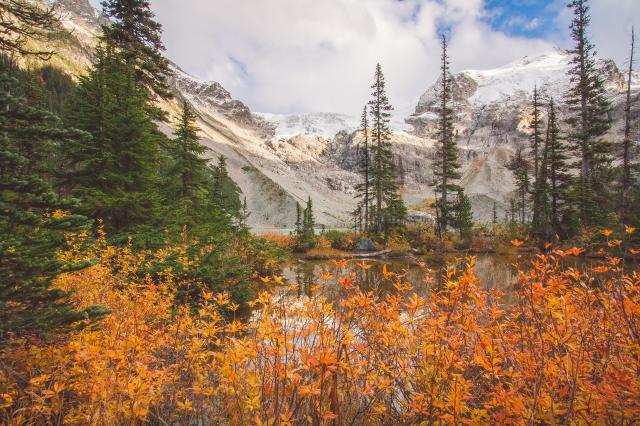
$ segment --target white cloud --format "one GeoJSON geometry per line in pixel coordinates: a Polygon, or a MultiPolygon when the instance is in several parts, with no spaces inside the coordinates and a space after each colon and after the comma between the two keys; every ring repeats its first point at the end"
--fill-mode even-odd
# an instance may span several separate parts
{"type": "MultiPolygon", "coordinates": [[[[637,42],[640,35],[640,0],[591,0],[590,3],[592,20],[589,32],[590,37],[601,57],[614,59],[617,64],[622,67],[628,66],[628,59],[630,46],[631,28],[635,25],[637,42]]],[[[561,28],[568,28],[560,38],[558,42],[565,46],[571,46],[568,27],[571,20],[571,12],[567,7],[562,7],[558,18],[561,28]]],[[[558,5],[562,6],[565,2],[561,0],[556,0],[558,5]]]]}
{"type": "MultiPolygon", "coordinates": [[[[437,77],[439,56],[438,28],[445,26],[451,29],[451,60],[453,71],[469,68],[479,69],[499,66],[527,55],[551,48],[552,41],[511,37],[491,29],[483,18],[483,0],[151,0],[152,6],[164,28],[164,37],[168,56],[188,72],[200,78],[218,81],[255,111],[275,112],[332,111],[357,115],[368,98],[375,64],[380,62],[385,73],[391,102],[399,109],[412,104],[437,77]]],[[[603,55],[611,54],[619,61],[622,50],[613,44],[628,45],[623,35],[627,17],[639,15],[640,0],[594,0],[594,37],[607,46],[598,46],[603,55]]],[[[555,37],[560,44],[567,39],[555,37]]]]}

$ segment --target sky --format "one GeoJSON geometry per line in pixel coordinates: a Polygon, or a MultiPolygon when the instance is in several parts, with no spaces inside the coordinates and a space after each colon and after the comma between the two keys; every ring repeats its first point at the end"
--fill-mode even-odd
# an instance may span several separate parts
{"type": "MultiPolygon", "coordinates": [[[[495,68],[526,56],[550,50],[555,46],[570,48],[568,28],[571,17],[565,0],[151,0],[152,8],[163,27],[167,56],[187,72],[200,79],[217,81],[254,111],[275,113],[332,112],[357,115],[368,99],[375,66],[379,61],[385,74],[390,101],[398,111],[409,111],[423,92],[437,80],[440,53],[439,34],[444,30],[449,34],[452,71],[495,68]]],[[[632,25],[640,29],[640,0],[591,0],[592,15],[591,36],[601,56],[614,59],[619,65],[625,65],[632,25]]]]}

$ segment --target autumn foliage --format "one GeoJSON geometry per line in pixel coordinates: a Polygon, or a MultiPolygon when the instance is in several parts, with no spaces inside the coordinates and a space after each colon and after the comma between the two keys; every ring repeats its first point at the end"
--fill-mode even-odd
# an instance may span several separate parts
{"type": "Polygon", "coordinates": [[[322,274],[312,297],[299,299],[293,287],[273,286],[281,278],[260,280],[265,289],[253,303],[252,318],[239,321],[233,314],[236,308],[227,294],[202,293],[198,309],[176,303],[176,288],[183,287],[169,271],[158,281],[133,273],[141,259],[135,254],[98,243],[91,254],[63,253],[64,256],[95,256],[101,260],[95,266],[57,278],[57,286],[74,291],[74,302],[80,307],[101,305],[112,312],[97,324],[82,324],[73,331],[44,341],[23,337],[6,342],[0,358],[0,420],[9,424],[39,423],[66,424],[304,424],[361,425],[416,424],[631,424],[640,417],[640,274],[626,271],[622,260],[613,257],[595,266],[570,268],[571,260],[580,250],[555,250],[534,259],[529,270],[521,272],[510,297],[480,286],[472,270],[473,258],[464,271],[449,270],[440,281],[425,266],[425,281],[411,284],[403,276],[384,270],[385,279],[391,281],[396,291],[383,295],[363,292],[341,262],[335,262],[334,272],[322,274]],[[330,287],[339,293],[339,302],[329,302],[322,290],[330,287]]]}

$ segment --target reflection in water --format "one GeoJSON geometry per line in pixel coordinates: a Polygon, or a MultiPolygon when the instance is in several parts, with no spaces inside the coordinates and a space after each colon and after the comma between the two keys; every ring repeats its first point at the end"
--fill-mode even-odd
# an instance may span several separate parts
{"type": "MultiPolygon", "coordinates": [[[[335,278],[326,277],[340,277],[350,276],[356,285],[365,291],[379,294],[383,294],[394,290],[392,281],[384,278],[383,270],[385,265],[388,271],[404,276],[406,281],[414,287],[414,291],[420,294],[424,294],[442,283],[442,278],[450,268],[463,269],[467,260],[463,257],[449,257],[443,265],[428,264],[425,268],[424,259],[418,257],[406,257],[402,258],[380,260],[376,259],[365,260],[366,267],[359,266],[363,261],[347,261],[347,265],[343,268],[338,269],[332,261],[307,261],[294,259],[283,271],[284,277],[290,282],[299,286],[299,297],[305,295],[310,297],[315,289],[331,300],[337,300],[340,294],[339,287],[335,278]]],[[[515,259],[492,255],[479,255],[475,259],[474,271],[482,286],[487,289],[496,289],[505,294],[510,294],[513,283],[516,277],[515,259]]]]}

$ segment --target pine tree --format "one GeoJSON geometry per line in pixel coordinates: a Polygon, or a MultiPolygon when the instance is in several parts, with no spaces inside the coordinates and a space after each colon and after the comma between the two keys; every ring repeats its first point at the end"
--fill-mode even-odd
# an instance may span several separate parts
{"type": "Polygon", "coordinates": [[[68,303],[68,293],[51,287],[53,279],[62,272],[79,268],[86,265],[69,265],[59,260],[56,252],[65,242],[65,232],[75,232],[92,226],[86,217],[64,212],[74,208],[72,204],[56,195],[49,181],[52,174],[47,160],[57,145],[84,140],[85,135],[75,130],[62,128],[59,119],[41,108],[34,106],[23,95],[17,79],[11,75],[16,73],[3,57],[0,70],[0,254],[0,342],[7,331],[20,332],[48,329],[69,324],[78,320],[99,315],[102,311],[96,308],[80,311],[73,310],[68,303]]]}
{"type": "Polygon", "coordinates": [[[237,217],[242,209],[242,205],[240,195],[242,191],[229,175],[227,167],[227,159],[224,155],[220,155],[216,166],[212,168],[213,172],[213,191],[212,195],[216,201],[216,205],[227,215],[231,217],[237,217]]]}
{"type": "Polygon", "coordinates": [[[303,215],[302,208],[299,202],[296,202],[296,214],[295,231],[295,235],[299,241],[302,237],[303,223],[303,215]]]}
{"type": "Polygon", "coordinates": [[[528,197],[530,190],[530,180],[529,173],[530,165],[528,161],[524,158],[522,149],[518,149],[515,156],[509,163],[507,167],[513,172],[516,186],[516,190],[518,201],[515,203],[520,213],[520,221],[521,225],[524,225],[526,220],[526,214],[528,202],[528,197]]]}
{"type": "Polygon", "coordinates": [[[542,172],[540,163],[542,143],[542,128],[543,124],[542,117],[542,112],[540,108],[539,92],[536,85],[534,89],[532,104],[533,109],[531,119],[530,129],[531,133],[530,137],[533,161],[533,170],[534,174],[533,187],[533,215],[532,224],[534,229],[540,228],[542,219],[541,217],[544,202],[542,193],[545,183],[541,181],[542,172]]]}
{"type": "Polygon", "coordinates": [[[103,218],[108,233],[118,233],[137,225],[149,224],[154,220],[158,201],[158,186],[159,178],[158,161],[159,143],[165,139],[147,113],[148,101],[142,89],[136,85],[131,67],[114,50],[98,50],[97,63],[86,77],[81,77],[78,89],[70,101],[66,120],[68,124],[89,133],[92,137],[86,142],[63,144],[61,149],[66,171],[63,181],[66,187],[82,199],[85,213],[94,218],[103,218]]]}
{"type": "Polygon", "coordinates": [[[567,153],[567,149],[560,136],[560,132],[555,104],[552,98],[549,103],[548,112],[548,139],[547,143],[548,159],[548,185],[549,207],[549,220],[552,227],[556,233],[560,233],[559,229],[564,211],[568,209],[567,201],[570,194],[572,183],[568,161],[569,157],[567,153]]]}
{"type": "Polygon", "coordinates": [[[630,194],[631,185],[634,179],[633,170],[631,163],[631,150],[633,142],[631,136],[631,89],[633,73],[635,42],[635,33],[633,28],[632,28],[628,75],[627,82],[627,88],[625,110],[625,121],[622,164],[623,169],[622,178],[622,219],[625,223],[629,218],[630,194]]]}
{"type": "Polygon", "coordinates": [[[371,119],[371,139],[373,143],[371,148],[373,161],[371,173],[372,185],[374,193],[375,205],[372,212],[373,225],[377,233],[381,234],[386,224],[401,223],[405,218],[395,215],[402,214],[404,209],[400,207],[402,201],[398,193],[393,156],[390,140],[391,133],[389,125],[392,108],[387,97],[384,78],[380,64],[377,64],[372,89],[372,99],[369,103],[369,111],[371,119]],[[392,208],[388,209],[391,204],[392,208]]]}
{"type": "Polygon", "coordinates": [[[16,53],[25,56],[34,56],[47,60],[54,54],[53,50],[41,50],[32,48],[28,41],[35,40],[46,41],[49,34],[59,23],[57,14],[53,7],[46,7],[41,3],[19,0],[0,0],[0,51],[9,54],[16,53]]]}
{"type": "Polygon", "coordinates": [[[583,225],[591,225],[602,221],[607,211],[610,210],[612,197],[610,192],[611,172],[610,144],[602,139],[611,126],[608,114],[610,106],[606,96],[603,81],[598,71],[593,44],[589,41],[587,33],[591,18],[587,0],[572,0],[568,6],[572,11],[574,16],[570,27],[575,46],[571,53],[573,57],[571,61],[572,67],[569,72],[571,79],[571,86],[567,99],[571,115],[567,122],[572,128],[569,139],[579,157],[577,165],[579,179],[576,194],[576,200],[580,210],[580,217],[583,225]]]}
{"type": "Polygon", "coordinates": [[[301,243],[304,248],[312,248],[315,244],[315,221],[311,197],[309,195],[303,214],[302,228],[301,243]]]}
{"type": "Polygon", "coordinates": [[[439,218],[439,235],[446,233],[448,226],[454,221],[454,214],[453,207],[456,201],[450,195],[457,194],[461,188],[455,182],[462,177],[459,171],[460,167],[458,160],[459,153],[453,130],[453,123],[454,113],[450,105],[451,101],[451,79],[449,68],[448,46],[446,36],[443,34],[441,44],[442,49],[441,60],[441,74],[440,78],[438,118],[438,129],[436,157],[433,165],[434,173],[434,180],[433,184],[438,204],[439,218]]]}
{"type": "Polygon", "coordinates": [[[365,106],[363,112],[361,122],[361,129],[363,137],[362,144],[362,150],[358,153],[360,154],[359,169],[362,176],[362,182],[356,185],[355,189],[358,193],[357,197],[361,199],[359,206],[362,210],[361,217],[363,217],[364,225],[364,232],[369,233],[369,225],[370,213],[369,209],[371,202],[371,159],[369,141],[369,130],[367,106],[365,106]]]}
{"type": "Polygon", "coordinates": [[[494,200],[493,204],[492,215],[492,222],[494,225],[498,223],[497,206],[497,204],[494,200]]]}
{"type": "Polygon", "coordinates": [[[461,238],[467,239],[471,237],[471,233],[473,229],[473,215],[471,201],[461,188],[457,194],[456,201],[454,205],[454,222],[455,227],[460,233],[461,238]]]}
{"type": "Polygon", "coordinates": [[[182,107],[182,112],[175,133],[176,138],[173,142],[173,157],[175,162],[169,176],[179,183],[178,194],[181,199],[189,199],[193,197],[195,193],[203,188],[203,173],[207,166],[207,161],[201,157],[207,149],[200,142],[197,134],[198,130],[195,124],[196,117],[188,102],[184,101],[182,107]]]}
{"type": "Polygon", "coordinates": [[[148,0],[103,0],[102,5],[104,14],[111,20],[110,25],[103,25],[103,39],[109,45],[117,48],[122,54],[125,61],[135,67],[135,81],[144,87],[150,100],[154,94],[166,99],[172,97],[166,78],[172,75],[169,63],[162,53],[165,49],[161,40],[162,26],[156,21],[148,0]]]}

